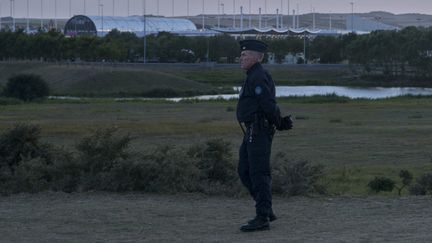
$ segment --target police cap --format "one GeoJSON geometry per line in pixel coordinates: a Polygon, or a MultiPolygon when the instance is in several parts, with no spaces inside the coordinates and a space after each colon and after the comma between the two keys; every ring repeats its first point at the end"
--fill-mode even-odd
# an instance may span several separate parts
{"type": "Polygon", "coordinates": [[[265,43],[261,41],[257,40],[242,40],[238,43],[240,44],[241,51],[248,50],[256,51],[262,53],[264,53],[266,50],[268,45],[265,43]]]}

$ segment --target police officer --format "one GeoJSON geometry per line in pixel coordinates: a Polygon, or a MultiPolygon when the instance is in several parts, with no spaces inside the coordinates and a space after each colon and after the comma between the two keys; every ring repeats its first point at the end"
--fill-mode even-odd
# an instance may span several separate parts
{"type": "Polygon", "coordinates": [[[276,219],[272,209],[271,179],[270,162],[271,146],[275,128],[279,130],[287,130],[292,128],[292,122],[289,116],[281,118],[280,111],[275,100],[275,85],[271,76],[260,64],[268,45],[258,40],[240,40],[241,54],[240,58],[241,68],[246,71],[247,77],[241,89],[237,106],[237,119],[241,126],[244,134],[244,138],[240,147],[238,171],[242,184],[246,187],[255,201],[256,215],[254,219],[250,220],[247,224],[242,226],[240,230],[246,232],[269,229],[269,222],[276,219]]]}

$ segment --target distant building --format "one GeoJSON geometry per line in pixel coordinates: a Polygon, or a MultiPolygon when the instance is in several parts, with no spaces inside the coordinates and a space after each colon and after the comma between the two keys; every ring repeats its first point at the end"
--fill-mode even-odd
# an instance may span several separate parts
{"type": "MultiPolygon", "coordinates": [[[[81,36],[85,35],[96,36],[104,36],[111,31],[115,29],[121,32],[131,32],[140,37],[144,36],[144,16],[131,16],[127,17],[113,16],[93,16],[77,15],[68,20],[64,28],[64,34],[68,36],[81,36]]],[[[156,34],[160,32],[167,32],[175,34],[187,36],[208,35],[213,35],[217,32],[211,31],[199,31],[196,27],[194,23],[187,19],[179,18],[168,18],[162,17],[146,16],[145,20],[146,22],[146,35],[152,34],[156,34]]]]}

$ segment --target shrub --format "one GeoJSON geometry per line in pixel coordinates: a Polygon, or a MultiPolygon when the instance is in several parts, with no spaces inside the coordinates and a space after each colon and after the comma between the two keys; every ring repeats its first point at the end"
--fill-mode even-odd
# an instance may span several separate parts
{"type": "Polygon", "coordinates": [[[4,90],[4,95],[8,97],[13,97],[25,101],[31,101],[35,99],[47,97],[49,94],[49,89],[48,85],[40,76],[32,74],[21,74],[12,77],[9,79],[4,90]]]}
{"type": "Polygon", "coordinates": [[[285,154],[279,153],[278,157],[282,158],[282,161],[278,160],[275,161],[273,173],[273,192],[281,194],[286,194],[290,196],[304,195],[312,193],[326,194],[326,189],[324,185],[320,184],[320,182],[324,177],[324,165],[313,165],[306,161],[301,161],[295,162],[285,159],[283,159],[285,154]]]}
{"type": "Polygon", "coordinates": [[[144,156],[143,160],[141,178],[145,178],[147,186],[143,188],[145,191],[158,192],[191,192],[198,191],[200,183],[199,182],[200,172],[196,164],[197,164],[196,160],[187,155],[184,149],[173,146],[160,146],[149,155],[144,156]]]}
{"type": "Polygon", "coordinates": [[[376,178],[368,183],[368,187],[373,191],[377,193],[381,191],[389,191],[389,192],[393,190],[395,186],[395,182],[392,180],[388,178],[384,177],[374,177],[376,178]]]}
{"type": "Polygon", "coordinates": [[[50,152],[51,147],[47,144],[40,142],[40,129],[38,126],[26,124],[17,124],[12,128],[6,131],[0,135],[0,167],[4,167],[10,170],[13,175],[20,162],[24,159],[31,159],[41,157],[49,164],[52,160],[50,152]]]}
{"type": "Polygon", "coordinates": [[[413,177],[413,175],[407,170],[402,170],[399,172],[399,176],[401,179],[401,184],[400,186],[396,184],[396,182],[391,179],[384,177],[375,177],[375,179],[369,182],[368,185],[369,189],[377,193],[382,191],[386,191],[391,192],[395,187],[398,191],[398,195],[401,196],[402,192],[402,190],[411,184],[413,177]]]}
{"type": "Polygon", "coordinates": [[[78,151],[78,161],[82,162],[83,176],[82,181],[86,190],[93,189],[104,190],[108,190],[112,189],[107,185],[111,183],[106,181],[110,172],[116,164],[123,160],[127,159],[130,155],[127,150],[131,139],[129,135],[123,136],[117,135],[117,128],[107,128],[105,129],[97,129],[90,135],[84,138],[75,146],[78,151]]]}
{"type": "Polygon", "coordinates": [[[235,166],[232,159],[232,153],[230,149],[231,145],[230,143],[221,139],[214,139],[207,141],[205,146],[194,146],[189,149],[188,155],[193,158],[197,158],[198,160],[197,166],[201,171],[201,180],[207,180],[211,182],[218,182],[223,184],[227,184],[231,183],[234,179],[235,175],[235,166]]]}
{"type": "Polygon", "coordinates": [[[57,191],[61,191],[69,193],[77,191],[82,191],[81,179],[83,176],[84,167],[82,162],[73,157],[71,153],[64,151],[59,150],[54,159],[49,171],[51,176],[51,182],[50,189],[57,191]]]}
{"type": "Polygon", "coordinates": [[[5,194],[24,192],[36,192],[49,189],[53,183],[52,167],[56,161],[63,161],[64,151],[55,148],[51,145],[40,142],[40,128],[36,126],[27,124],[19,124],[0,135],[0,193],[5,194]]]}
{"type": "Polygon", "coordinates": [[[410,194],[415,195],[421,195],[432,194],[432,173],[428,173],[424,174],[416,180],[416,184],[410,187],[409,192],[410,190],[410,194]]]}
{"type": "Polygon", "coordinates": [[[399,174],[399,176],[402,180],[402,185],[400,186],[395,185],[398,190],[398,195],[401,196],[401,191],[406,187],[410,185],[413,179],[413,175],[407,170],[401,170],[399,174]]]}
{"type": "Polygon", "coordinates": [[[103,171],[109,171],[114,165],[115,161],[127,158],[129,155],[127,149],[130,143],[131,139],[129,135],[123,136],[119,136],[116,134],[117,130],[116,128],[104,128],[96,130],[90,135],[82,139],[76,146],[79,153],[79,159],[83,161],[85,170],[93,175],[103,171]]]}
{"type": "Polygon", "coordinates": [[[51,182],[50,167],[43,158],[39,157],[38,158],[24,159],[19,165],[14,176],[15,190],[13,191],[20,192],[29,192],[33,193],[38,192],[49,189],[50,183],[51,182]]]}

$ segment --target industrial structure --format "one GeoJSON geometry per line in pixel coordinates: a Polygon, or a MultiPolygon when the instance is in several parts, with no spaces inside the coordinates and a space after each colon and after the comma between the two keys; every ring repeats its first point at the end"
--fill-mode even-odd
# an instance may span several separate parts
{"type": "MultiPolygon", "coordinates": [[[[121,32],[131,32],[140,37],[147,35],[156,34],[160,32],[167,32],[178,35],[187,36],[212,36],[223,33],[235,36],[276,35],[310,35],[314,36],[325,35],[342,35],[354,32],[358,34],[366,34],[376,30],[397,30],[400,28],[386,24],[374,19],[365,18],[354,16],[346,16],[345,22],[347,28],[331,28],[331,22],[329,28],[316,28],[315,24],[308,27],[300,27],[297,21],[296,26],[280,25],[277,21],[273,24],[268,23],[265,25],[260,22],[253,25],[251,23],[243,25],[242,15],[238,25],[226,26],[201,25],[193,22],[187,18],[172,18],[156,16],[129,16],[125,17],[117,16],[97,16],[75,15],[66,22],[64,29],[65,36],[80,36],[84,35],[103,36],[115,29],[121,32]]],[[[278,18],[276,15],[272,18],[278,18]]]]}
{"type": "Polygon", "coordinates": [[[145,35],[156,34],[160,32],[169,32],[175,34],[187,36],[193,36],[199,33],[194,23],[187,19],[181,18],[171,18],[147,16],[146,17],[140,16],[130,16],[126,17],[114,16],[94,16],[76,15],[67,21],[64,28],[65,35],[70,36],[81,36],[85,35],[96,36],[104,36],[111,31],[115,29],[121,32],[131,32],[136,34],[137,36],[141,37],[145,35]]]}

